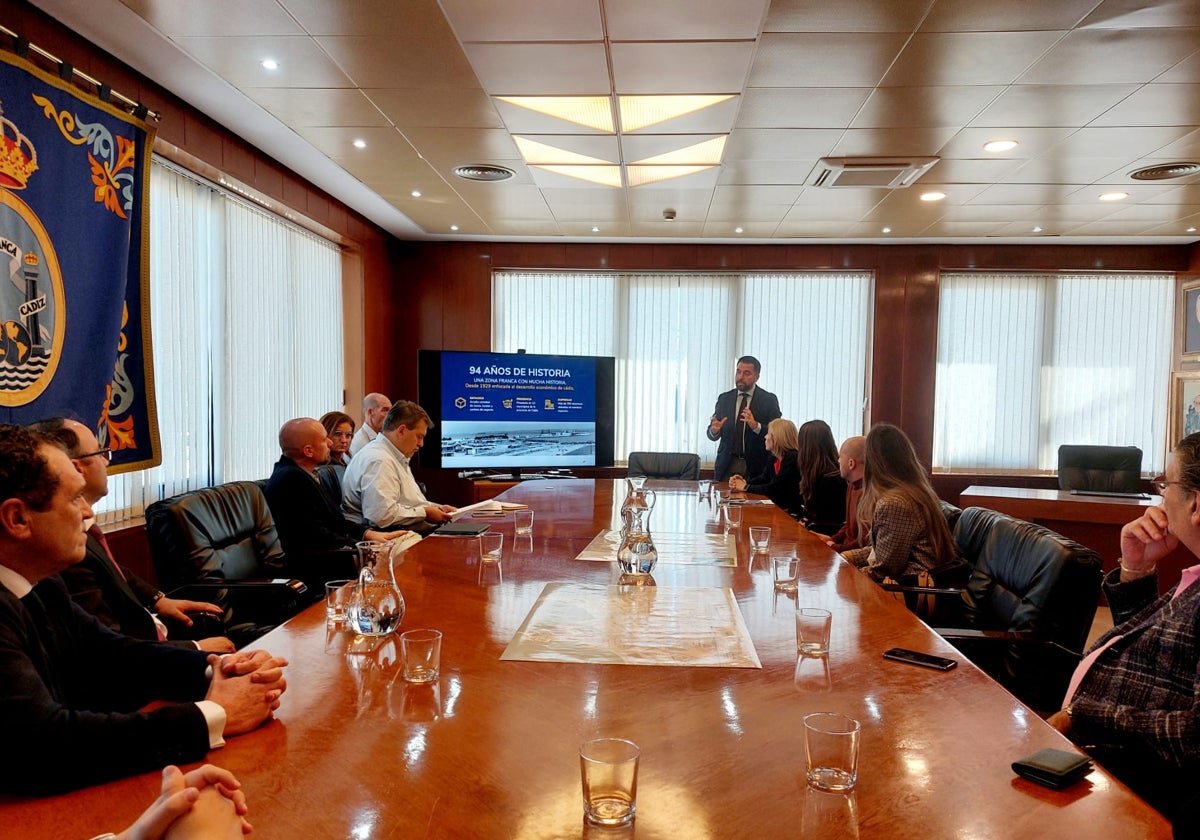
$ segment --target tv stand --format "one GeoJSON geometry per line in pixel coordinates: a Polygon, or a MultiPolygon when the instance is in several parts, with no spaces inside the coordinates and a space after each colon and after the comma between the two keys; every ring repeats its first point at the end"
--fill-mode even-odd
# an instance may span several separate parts
{"type": "Polygon", "coordinates": [[[533,472],[523,474],[519,469],[515,469],[506,474],[483,475],[470,478],[471,487],[472,503],[482,501],[493,498],[508,489],[515,486],[524,480],[543,479],[557,479],[574,477],[569,471],[549,472],[545,473],[533,472]]]}

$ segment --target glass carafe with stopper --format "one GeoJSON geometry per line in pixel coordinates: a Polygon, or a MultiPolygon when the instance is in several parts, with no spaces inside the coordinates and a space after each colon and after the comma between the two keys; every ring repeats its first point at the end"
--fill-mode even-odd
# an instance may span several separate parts
{"type": "Polygon", "coordinates": [[[356,544],[360,563],[359,577],[347,611],[347,625],[353,632],[368,636],[384,636],[392,632],[401,624],[405,611],[405,600],[395,581],[392,560],[391,543],[364,541],[356,544]]]}
{"type": "Polygon", "coordinates": [[[622,539],[617,552],[617,559],[623,581],[630,577],[649,576],[657,562],[658,553],[649,530],[650,505],[630,505],[623,510],[625,526],[622,532],[622,539]]]}

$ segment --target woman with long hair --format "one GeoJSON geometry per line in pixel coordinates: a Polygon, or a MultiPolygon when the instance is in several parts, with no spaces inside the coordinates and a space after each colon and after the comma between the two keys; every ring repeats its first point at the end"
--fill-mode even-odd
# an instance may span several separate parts
{"type": "Polygon", "coordinates": [[[828,535],[837,532],[844,524],[847,513],[845,509],[846,484],[839,471],[838,448],[829,425],[824,420],[810,420],[801,426],[798,433],[798,463],[800,476],[799,489],[804,507],[804,523],[811,531],[828,535]]]}
{"type": "Polygon", "coordinates": [[[348,465],[350,458],[348,451],[355,429],[355,423],[353,419],[341,411],[332,411],[323,415],[319,421],[323,426],[330,441],[330,462],[335,464],[348,465]]]}
{"type": "Polygon", "coordinates": [[[845,557],[877,581],[889,578],[895,580],[956,565],[958,553],[941,508],[941,503],[910,441],[902,430],[893,425],[882,423],[873,427],[866,437],[866,454],[863,497],[859,505],[860,533],[868,533],[868,546],[845,553],[845,557]]]}
{"type": "Polygon", "coordinates": [[[800,516],[803,506],[799,490],[799,468],[797,460],[798,440],[796,427],[792,421],[777,417],[768,424],[765,443],[771,459],[760,474],[749,479],[736,475],[729,477],[730,489],[764,495],[786,512],[795,517],[800,516]]]}

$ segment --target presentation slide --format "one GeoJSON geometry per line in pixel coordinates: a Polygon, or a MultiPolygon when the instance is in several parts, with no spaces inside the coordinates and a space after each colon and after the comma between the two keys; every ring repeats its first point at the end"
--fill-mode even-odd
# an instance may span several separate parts
{"type": "Polygon", "coordinates": [[[442,358],[441,450],[443,468],[518,467],[528,466],[565,467],[594,465],[596,460],[596,359],[587,357],[444,352],[442,358]]]}

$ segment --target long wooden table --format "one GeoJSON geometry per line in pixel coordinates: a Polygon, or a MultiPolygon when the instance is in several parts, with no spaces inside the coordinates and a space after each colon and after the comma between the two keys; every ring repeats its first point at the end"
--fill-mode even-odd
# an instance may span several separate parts
{"type": "MultiPolygon", "coordinates": [[[[441,679],[431,686],[410,686],[399,677],[395,640],[373,646],[343,630],[327,630],[320,603],[263,639],[260,646],[290,659],[289,687],[275,721],[209,755],[244,781],[258,838],[574,838],[578,837],[703,838],[855,837],[864,838],[1038,838],[1103,832],[1107,839],[1170,837],[1169,827],[1159,815],[1099,768],[1070,791],[1053,792],[1014,776],[1009,763],[1044,747],[1074,747],[867,579],[774,507],[747,506],[737,538],[737,567],[660,563],[654,574],[658,587],[729,587],[734,591],[762,669],[573,664],[499,659],[547,582],[614,583],[612,564],[573,560],[599,530],[612,526],[624,492],[624,483],[581,480],[524,482],[502,498],[527,503],[537,512],[534,536],[513,544],[511,516],[491,526],[507,533],[500,583],[493,568],[480,569],[475,540],[431,537],[409,551],[396,573],[409,607],[401,628],[434,627],[444,632],[441,679]],[[583,825],[577,747],[596,735],[630,738],[642,747],[637,816],[632,830],[602,832],[583,825]],[[814,792],[805,786],[802,715],[815,711],[841,711],[863,722],[859,785],[850,796],[814,792]],[[833,628],[827,675],[821,660],[796,660],[793,613],[798,603],[833,610],[833,628]],[[802,559],[799,594],[776,594],[765,557],[748,557],[747,527],[771,524],[773,552],[795,550],[802,559]],[[959,659],[959,667],[945,674],[884,660],[880,653],[897,645],[959,659]]],[[[157,792],[157,774],[151,773],[67,795],[0,806],[3,836],[80,838],[126,825],[157,792]]],[[[721,525],[690,483],[659,483],[652,532],[718,533],[721,525]]]]}

